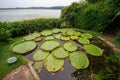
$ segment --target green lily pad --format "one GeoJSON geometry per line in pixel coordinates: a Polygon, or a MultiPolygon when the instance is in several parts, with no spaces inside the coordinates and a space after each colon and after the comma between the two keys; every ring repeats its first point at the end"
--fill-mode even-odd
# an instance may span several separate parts
{"type": "Polygon", "coordinates": [[[67,41],[71,39],[67,36],[61,36],[61,40],[67,41]]]}
{"type": "Polygon", "coordinates": [[[44,60],[49,54],[49,52],[41,50],[39,50],[33,55],[33,59],[36,61],[44,60]]]}
{"type": "Polygon", "coordinates": [[[100,48],[92,44],[88,44],[90,45],[84,45],[84,48],[86,51],[87,52],[91,55],[94,56],[101,56],[103,52],[102,51],[100,48]]]}
{"type": "Polygon", "coordinates": [[[60,39],[61,35],[62,34],[57,34],[54,36],[58,39],[60,39]]]}
{"type": "Polygon", "coordinates": [[[42,40],[44,38],[40,37],[38,37],[33,40],[37,42],[38,42],[42,40]]]}
{"type": "Polygon", "coordinates": [[[60,47],[56,48],[56,49],[52,51],[53,56],[55,56],[57,58],[64,58],[68,57],[69,53],[68,55],[68,51],[66,51],[63,47],[60,47]]]}
{"type": "Polygon", "coordinates": [[[17,59],[16,57],[11,57],[7,59],[7,62],[10,64],[14,63],[18,60],[17,59]]]}
{"type": "Polygon", "coordinates": [[[13,45],[12,51],[16,53],[23,54],[24,54],[31,51],[35,49],[37,45],[36,44],[34,41],[24,41],[26,42],[22,42],[18,44],[17,43],[14,47],[13,45]]]}
{"type": "Polygon", "coordinates": [[[80,36],[82,34],[79,32],[74,32],[75,37],[76,36],[80,36]]]}
{"type": "Polygon", "coordinates": [[[40,47],[41,49],[46,51],[50,51],[54,49],[59,46],[60,46],[60,45],[59,41],[55,40],[50,40],[48,41],[44,41],[41,45],[40,47]]]}
{"type": "Polygon", "coordinates": [[[69,57],[71,65],[77,69],[84,69],[88,67],[89,65],[89,61],[86,55],[80,51],[76,51],[69,54],[71,55],[69,57]]]}
{"type": "Polygon", "coordinates": [[[57,72],[58,71],[63,67],[64,63],[64,59],[58,59],[52,56],[52,54],[50,54],[46,59],[45,58],[44,65],[49,72],[57,72]]]}
{"type": "Polygon", "coordinates": [[[74,35],[75,31],[72,29],[69,30],[65,33],[68,34],[70,36],[74,35]]]}
{"type": "Polygon", "coordinates": [[[66,42],[63,46],[65,49],[65,50],[69,51],[73,51],[77,50],[77,44],[76,43],[72,41],[70,41],[66,42]]]}
{"type": "Polygon", "coordinates": [[[70,38],[73,40],[77,40],[78,38],[78,36],[71,36],[70,38]]]}
{"type": "Polygon", "coordinates": [[[59,33],[60,31],[60,29],[56,28],[51,31],[54,33],[59,33]]]}
{"type": "Polygon", "coordinates": [[[41,33],[41,35],[46,36],[53,34],[52,33],[52,31],[50,30],[43,30],[41,33]]]}
{"type": "Polygon", "coordinates": [[[47,40],[53,40],[55,38],[52,36],[48,36],[44,39],[47,40]]]}
{"type": "Polygon", "coordinates": [[[81,36],[78,40],[79,43],[84,44],[90,44],[90,41],[86,38],[82,38],[81,36]]]}
{"type": "Polygon", "coordinates": [[[40,33],[39,32],[35,32],[33,33],[32,33],[24,37],[25,40],[32,40],[38,37],[40,37],[40,33]]]}
{"type": "Polygon", "coordinates": [[[41,62],[35,62],[33,65],[34,69],[42,69],[43,65],[43,61],[39,61],[41,62]]]}
{"type": "Polygon", "coordinates": [[[81,34],[81,37],[89,39],[93,38],[93,35],[92,35],[88,33],[85,33],[81,34]]]}

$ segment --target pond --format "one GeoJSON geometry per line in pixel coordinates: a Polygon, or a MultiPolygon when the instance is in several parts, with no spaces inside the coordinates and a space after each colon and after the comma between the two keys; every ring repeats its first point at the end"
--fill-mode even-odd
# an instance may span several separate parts
{"type": "Polygon", "coordinates": [[[20,41],[19,41],[13,45],[13,52],[19,53],[22,54],[28,59],[36,63],[33,64],[33,65],[41,80],[90,80],[95,79],[95,80],[99,78],[99,72],[105,68],[106,66],[106,61],[105,63],[106,57],[107,57],[114,53],[113,52],[111,48],[105,43],[92,35],[88,33],[82,32],[78,29],[68,29],[65,28],[61,29],[56,29],[48,30],[44,30],[41,32],[35,32],[29,35],[22,37],[26,40],[20,41]],[[34,48],[30,48],[30,44],[28,44],[28,48],[25,47],[30,40],[37,41],[36,43],[36,47],[31,46],[34,48]],[[19,52],[18,50],[16,51],[17,47],[18,49],[23,51],[23,53],[19,52]],[[18,47],[22,45],[23,48],[23,49],[18,48],[18,47]],[[30,49],[28,51],[24,49],[30,49]],[[23,44],[25,45],[23,47],[22,43],[23,44]],[[23,54],[26,53],[28,54],[23,54]]]}

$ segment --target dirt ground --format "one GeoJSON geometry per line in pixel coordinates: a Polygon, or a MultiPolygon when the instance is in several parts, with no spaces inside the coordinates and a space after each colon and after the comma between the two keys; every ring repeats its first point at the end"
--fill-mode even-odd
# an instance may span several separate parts
{"type": "Polygon", "coordinates": [[[21,66],[7,74],[2,80],[34,80],[34,78],[28,66],[26,65],[21,65],[21,66]]]}

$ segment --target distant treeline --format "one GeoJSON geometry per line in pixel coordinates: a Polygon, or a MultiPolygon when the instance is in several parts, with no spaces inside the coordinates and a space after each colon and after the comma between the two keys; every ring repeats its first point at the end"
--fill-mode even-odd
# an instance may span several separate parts
{"type": "Polygon", "coordinates": [[[0,10],[4,10],[11,9],[62,9],[66,6],[53,6],[51,7],[22,7],[10,8],[0,8],[0,10]]]}

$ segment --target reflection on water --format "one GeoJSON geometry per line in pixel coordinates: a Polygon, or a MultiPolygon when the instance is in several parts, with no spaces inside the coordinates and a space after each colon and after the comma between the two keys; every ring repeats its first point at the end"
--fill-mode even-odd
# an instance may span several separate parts
{"type": "Polygon", "coordinates": [[[6,21],[13,21],[24,20],[28,19],[41,18],[41,17],[44,18],[59,18],[60,16],[61,10],[57,10],[45,9],[16,9],[12,10],[0,10],[0,20],[1,22],[6,21]]]}

